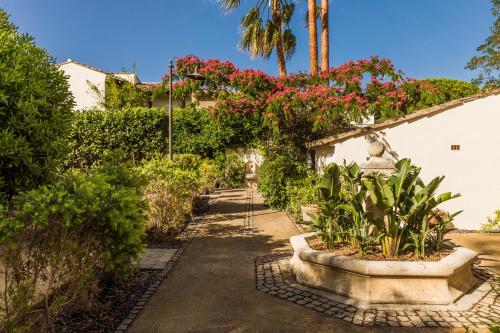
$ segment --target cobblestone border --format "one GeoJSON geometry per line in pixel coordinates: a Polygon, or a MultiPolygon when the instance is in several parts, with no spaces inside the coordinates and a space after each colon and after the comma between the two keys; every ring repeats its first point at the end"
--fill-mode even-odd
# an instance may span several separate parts
{"type": "Polygon", "coordinates": [[[185,249],[199,232],[205,221],[205,216],[198,216],[193,219],[186,227],[184,231],[177,237],[182,240],[182,244],[171,258],[162,269],[158,270],[154,279],[153,282],[142,296],[138,300],[127,316],[120,324],[114,332],[115,333],[125,333],[127,330],[143,308],[149,299],[154,293],[164,279],[168,277],[168,275],[179,259],[185,249]]]}
{"type": "Polygon", "coordinates": [[[296,282],[289,263],[292,253],[286,252],[255,258],[256,289],[273,296],[319,312],[331,317],[343,320],[359,326],[425,327],[469,327],[484,328],[494,324],[500,320],[500,296],[498,292],[498,275],[481,268],[474,267],[474,274],[485,283],[496,288],[488,288],[489,292],[484,292],[484,288],[479,288],[471,294],[478,292],[483,293],[479,299],[469,310],[461,311],[433,311],[416,308],[410,310],[407,305],[404,309],[398,309],[398,305],[394,305],[392,310],[363,309],[347,302],[324,297],[324,292],[308,287],[307,291],[295,287],[296,282]]]}

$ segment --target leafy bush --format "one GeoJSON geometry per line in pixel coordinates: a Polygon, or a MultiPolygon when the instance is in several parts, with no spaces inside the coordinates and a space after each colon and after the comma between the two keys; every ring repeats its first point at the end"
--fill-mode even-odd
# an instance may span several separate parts
{"type": "Polygon", "coordinates": [[[161,109],[133,108],[132,109],[110,110],[91,110],[75,113],[75,118],[71,130],[69,143],[70,153],[68,159],[68,164],[79,168],[91,166],[102,159],[106,151],[119,149],[123,151],[127,159],[135,161],[151,158],[157,153],[166,151],[168,145],[166,133],[167,125],[165,111],[161,109]]]}
{"type": "Polygon", "coordinates": [[[130,273],[142,247],[144,212],[145,208],[140,191],[142,180],[126,165],[120,165],[114,160],[107,160],[87,173],[71,170],[64,174],[53,185],[45,185],[20,194],[13,199],[13,206],[9,212],[3,211],[0,228],[3,244],[0,266],[6,282],[0,301],[3,309],[2,324],[4,330],[27,329],[36,321],[40,331],[51,331],[53,322],[58,313],[69,306],[90,307],[92,298],[97,290],[97,281],[102,277],[109,281],[119,281],[130,273]],[[28,315],[34,306],[39,308],[44,318],[28,315]]]}
{"type": "Polygon", "coordinates": [[[405,90],[408,97],[410,107],[408,111],[410,112],[445,103],[454,100],[466,97],[480,92],[479,87],[471,83],[464,81],[452,79],[438,78],[433,78],[417,81],[420,85],[416,84],[405,84],[405,90]],[[430,86],[430,89],[422,89],[420,86],[421,84],[430,86]]]}
{"type": "Polygon", "coordinates": [[[0,150],[0,193],[4,192],[9,197],[21,190],[32,188],[49,180],[60,165],[66,152],[66,138],[71,119],[71,109],[73,105],[73,100],[68,88],[68,84],[64,76],[54,65],[54,59],[47,54],[45,50],[36,46],[32,37],[18,32],[16,27],[8,21],[8,15],[0,8],[0,150]]]}
{"type": "Polygon", "coordinates": [[[258,187],[264,198],[265,203],[274,209],[284,210],[287,208],[289,201],[289,197],[287,191],[287,185],[291,182],[305,177],[307,173],[307,167],[302,163],[298,161],[289,155],[277,155],[270,159],[266,159],[263,163],[260,169],[259,176],[258,187]]]}
{"type": "MultiPolygon", "coordinates": [[[[68,160],[68,165],[78,167],[87,167],[100,160],[106,151],[119,149],[123,151],[128,159],[138,161],[151,159],[157,154],[166,152],[168,146],[166,110],[157,108],[127,108],[114,110],[91,110],[75,113],[75,118],[71,130],[69,143],[70,153],[68,160]]],[[[211,115],[207,109],[174,109],[173,129],[175,154],[187,153],[196,154],[202,157],[213,157],[223,153],[225,148],[238,143],[239,129],[224,121],[211,115]]]]}
{"type": "Polygon", "coordinates": [[[317,196],[318,194],[318,177],[315,173],[310,173],[307,177],[293,182],[289,182],[286,187],[286,191],[288,198],[288,203],[286,208],[287,212],[293,216],[296,221],[302,222],[302,213],[301,206],[309,204],[316,204],[318,200],[317,196]]]}
{"type": "Polygon", "coordinates": [[[220,177],[220,187],[228,189],[239,188],[243,187],[245,183],[245,165],[243,160],[238,154],[234,153],[229,153],[217,156],[215,161],[219,171],[220,177]]]}
{"type": "Polygon", "coordinates": [[[488,217],[488,221],[487,223],[482,225],[482,227],[483,231],[488,232],[499,232],[500,230],[500,210],[496,210],[498,211],[495,211],[495,216],[493,217],[488,217]]]}
{"type": "Polygon", "coordinates": [[[173,161],[168,160],[168,157],[158,155],[153,159],[144,163],[139,169],[139,172],[147,178],[148,182],[145,192],[145,197],[148,203],[149,208],[148,213],[148,228],[158,233],[160,236],[175,233],[182,229],[190,217],[193,209],[193,200],[199,194],[202,184],[200,180],[200,172],[203,162],[197,155],[177,155],[173,161]]]}
{"type": "Polygon", "coordinates": [[[327,167],[319,185],[320,191],[320,215],[315,217],[313,227],[319,231],[318,235],[330,247],[334,247],[336,242],[349,241],[354,249],[361,255],[371,252],[378,241],[385,256],[393,257],[398,255],[401,249],[412,249],[416,258],[424,258],[429,250],[440,251],[446,231],[446,227],[460,212],[451,214],[440,211],[437,206],[460,195],[447,192],[439,195],[434,194],[445,177],[436,177],[426,185],[419,177],[421,169],[413,165],[409,159],[402,159],[396,165],[392,174],[387,178],[379,174],[363,175],[359,167],[355,164],[340,166],[333,164],[327,167]],[[342,195],[343,187],[347,192],[347,196],[342,195]]]}

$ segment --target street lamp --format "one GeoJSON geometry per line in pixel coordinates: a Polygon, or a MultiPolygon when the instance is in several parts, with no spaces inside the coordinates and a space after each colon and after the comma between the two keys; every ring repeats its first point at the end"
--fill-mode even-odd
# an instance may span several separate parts
{"type": "MultiPolygon", "coordinates": [[[[169,63],[169,94],[168,92],[169,97],[168,118],[168,129],[169,151],[169,160],[173,161],[173,123],[172,100],[173,80],[173,76],[174,60],[178,58],[174,57],[169,63]]],[[[190,79],[195,80],[201,81],[205,79],[203,75],[198,73],[198,65],[193,73],[189,73],[186,77],[190,79]]]]}

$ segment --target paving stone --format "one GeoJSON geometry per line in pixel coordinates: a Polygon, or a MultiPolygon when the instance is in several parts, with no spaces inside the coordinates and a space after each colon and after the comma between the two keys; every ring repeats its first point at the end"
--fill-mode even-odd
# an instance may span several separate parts
{"type": "MultiPolygon", "coordinates": [[[[272,255],[261,260],[256,260],[256,272],[264,272],[263,276],[271,282],[265,287],[270,289],[274,286],[281,297],[298,305],[313,309],[326,315],[362,326],[372,325],[376,326],[411,327],[459,327],[472,323],[477,327],[486,325],[500,307],[494,305],[496,295],[489,294],[490,287],[486,291],[487,295],[483,298],[476,296],[465,299],[461,306],[467,305],[466,301],[471,303],[469,308],[473,307],[471,311],[446,311],[416,310],[407,309],[403,310],[398,310],[396,305],[394,310],[359,309],[355,306],[336,301],[332,301],[313,293],[299,290],[289,284],[296,283],[290,268],[288,261],[291,255],[281,255],[273,257],[272,255]],[[266,261],[272,264],[265,268],[266,261]]],[[[436,310],[445,306],[435,306],[436,310]]],[[[257,285],[256,290],[263,289],[257,285]]],[[[256,282],[260,275],[256,274],[256,282]]]]}

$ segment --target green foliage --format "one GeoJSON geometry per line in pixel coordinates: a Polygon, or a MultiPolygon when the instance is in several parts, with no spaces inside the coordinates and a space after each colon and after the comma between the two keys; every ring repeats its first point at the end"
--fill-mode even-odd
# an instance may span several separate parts
{"type": "Polygon", "coordinates": [[[219,171],[218,172],[220,176],[220,187],[229,189],[236,188],[240,188],[244,186],[245,182],[245,165],[243,160],[238,154],[234,153],[229,153],[217,156],[215,162],[219,171]]]}
{"type": "Polygon", "coordinates": [[[174,148],[174,153],[187,153],[196,154],[205,157],[213,157],[223,152],[226,147],[240,143],[240,138],[239,127],[233,123],[224,123],[222,120],[215,117],[206,109],[185,108],[187,109],[175,109],[173,122],[174,148]]]}
{"type": "MultiPolygon", "coordinates": [[[[446,201],[456,198],[459,194],[452,195],[449,191],[435,197],[436,190],[445,177],[436,177],[426,185],[419,177],[421,169],[411,164],[411,159],[402,159],[396,164],[394,173],[387,180],[380,175],[367,175],[362,184],[367,188],[370,198],[383,214],[384,234],[382,240],[382,248],[385,255],[390,256],[397,256],[402,238],[411,230],[419,236],[419,242],[425,243],[428,235],[429,225],[429,220],[439,205],[446,201]]],[[[421,257],[425,253],[418,251],[417,256],[421,257]]]]}
{"type": "Polygon", "coordinates": [[[418,110],[436,105],[442,104],[450,101],[466,97],[481,92],[477,85],[464,81],[452,79],[440,78],[432,78],[418,81],[421,85],[412,83],[405,85],[405,91],[408,96],[409,112],[418,110]],[[428,85],[430,89],[423,89],[419,86],[422,85],[428,85]]]}
{"type": "Polygon", "coordinates": [[[314,172],[310,172],[308,176],[302,179],[290,182],[286,186],[286,191],[288,198],[288,203],[286,208],[287,212],[293,216],[296,221],[301,222],[303,217],[302,215],[301,206],[310,204],[314,204],[317,202],[318,190],[318,177],[314,172]]]}
{"type": "Polygon", "coordinates": [[[496,232],[500,231],[500,210],[496,210],[495,212],[495,216],[493,217],[488,217],[488,221],[487,223],[482,225],[482,230],[486,232],[496,232]]]}
{"type": "Polygon", "coordinates": [[[185,225],[191,216],[193,209],[193,201],[198,195],[203,194],[215,188],[215,184],[219,178],[218,170],[214,163],[208,160],[203,160],[198,156],[190,154],[175,155],[174,161],[170,161],[166,156],[159,155],[139,167],[138,171],[148,179],[148,185],[145,191],[145,197],[149,205],[148,216],[148,227],[158,234],[158,236],[170,235],[179,232],[185,225]]]}
{"type": "Polygon", "coordinates": [[[105,84],[105,96],[103,106],[107,109],[117,109],[137,107],[149,107],[150,97],[148,92],[142,90],[132,83],[127,81],[120,81],[116,79],[107,77],[105,84]]]}
{"type": "Polygon", "coordinates": [[[466,67],[467,69],[476,70],[481,70],[479,77],[475,79],[475,83],[483,85],[486,89],[494,89],[500,87],[500,0],[492,0],[493,7],[492,12],[496,20],[490,30],[492,34],[476,49],[481,55],[472,57],[466,67]]]}
{"type": "MultiPolygon", "coordinates": [[[[70,166],[84,168],[92,165],[101,159],[105,152],[119,149],[124,152],[126,158],[135,161],[151,159],[157,154],[166,152],[168,146],[167,125],[168,121],[166,110],[157,108],[126,108],[115,110],[91,110],[75,113],[74,121],[71,128],[69,143],[70,154],[66,163],[70,166]]],[[[174,109],[174,119],[173,123],[174,137],[174,154],[189,153],[211,158],[223,153],[225,148],[244,143],[243,135],[247,132],[241,130],[242,123],[238,124],[212,116],[207,109],[190,109],[174,109]]]]}
{"type": "Polygon", "coordinates": [[[32,37],[28,35],[19,33],[16,28],[8,21],[8,15],[0,8],[0,172],[0,193],[5,193],[9,197],[21,190],[28,189],[48,181],[52,176],[59,166],[66,152],[66,144],[65,140],[71,119],[71,109],[73,105],[73,100],[68,88],[68,84],[64,76],[54,65],[54,59],[47,54],[45,50],[36,46],[32,37]]]}
{"type": "Polygon", "coordinates": [[[3,242],[3,250],[0,259],[0,267],[5,278],[5,284],[0,300],[2,311],[2,325],[5,330],[24,329],[36,324],[38,331],[51,331],[54,319],[60,312],[70,306],[84,308],[91,307],[99,278],[103,277],[112,281],[119,281],[130,273],[142,247],[144,212],[145,208],[140,190],[142,181],[129,167],[111,156],[87,173],[71,170],[62,175],[57,182],[21,193],[13,198],[13,207],[7,212],[4,208],[1,217],[0,232],[3,242]],[[34,306],[38,306],[41,317],[29,315],[34,306]]]}
{"type": "Polygon", "coordinates": [[[340,166],[333,164],[326,168],[319,184],[320,194],[319,202],[320,214],[314,217],[312,227],[318,232],[318,236],[330,247],[334,247],[336,242],[350,242],[352,247],[362,256],[371,252],[379,241],[384,255],[390,257],[397,256],[400,249],[412,249],[417,258],[424,258],[428,249],[432,248],[437,251],[441,250],[445,234],[448,232],[447,226],[460,212],[452,214],[444,213],[436,208],[441,204],[460,195],[447,192],[439,195],[434,195],[444,177],[438,177],[426,184],[419,178],[420,168],[412,165],[410,159],[402,159],[396,164],[394,172],[388,178],[380,174],[363,175],[358,165],[354,164],[340,166]]]}
{"type": "Polygon", "coordinates": [[[284,210],[287,208],[289,201],[287,190],[288,183],[306,177],[307,173],[307,169],[306,165],[288,154],[282,154],[265,159],[260,169],[259,176],[258,187],[264,198],[266,204],[267,204],[274,209],[284,210]]]}
{"type": "Polygon", "coordinates": [[[127,159],[135,161],[151,158],[157,153],[166,151],[168,145],[167,140],[167,119],[164,109],[131,108],[133,109],[109,110],[91,110],[75,113],[69,139],[69,150],[68,165],[81,168],[88,167],[101,160],[105,152],[119,149],[123,151],[127,159]]]}

